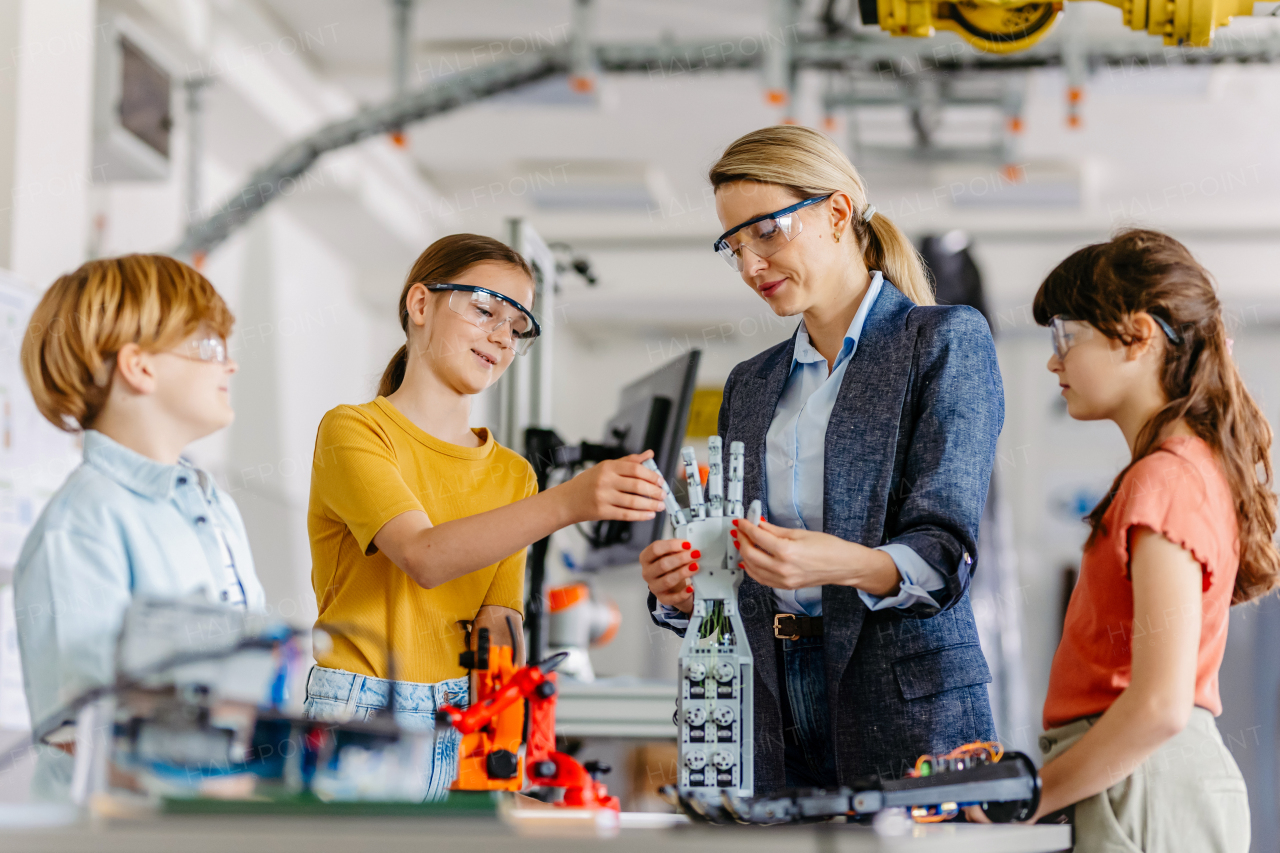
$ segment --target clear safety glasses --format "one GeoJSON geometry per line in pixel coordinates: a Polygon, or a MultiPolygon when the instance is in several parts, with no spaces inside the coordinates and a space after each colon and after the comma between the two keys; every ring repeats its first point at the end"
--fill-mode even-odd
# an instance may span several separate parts
{"type": "Polygon", "coordinates": [[[188,359],[223,364],[227,363],[228,357],[226,340],[219,336],[213,334],[187,340],[174,349],[171,354],[188,359]]]}
{"type": "Polygon", "coordinates": [[[508,324],[511,331],[511,346],[518,355],[526,354],[540,333],[540,327],[532,313],[518,302],[502,294],[477,286],[448,283],[432,283],[424,285],[431,291],[449,291],[449,308],[470,323],[490,334],[508,324]]]}
{"type": "Polygon", "coordinates": [[[743,266],[742,248],[748,249],[760,258],[769,258],[802,232],[802,223],[796,214],[800,210],[827,200],[830,195],[812,197],[780,210],[751,219],[725,232],[713,245],[714,250],[735,270],[741,271],[743,266]]]}
{"type": "MultiPolygon", "coordinates": [[[[1054,315],[1049,323],[1055,352],[1059,359],[1065,359],[1067,353],[1073,346],[1090,338],[1096,332],[1090,324],[1060,315],[1054,315]]],[[[1185,341],[1167,321],[1156,314],[1149,314],[1173,345],[1180,345],[1185,341]]]]}
{"type": "Polygon", "coordinates": [[[1059,359],[1065,359],[1068,352],[1074,345],[1088,339],[1094,331],[1092,327],[1087,324],[1060,315],[1056,315],[1051,318],[1049,323],[1054,349],[1059,359]]]}

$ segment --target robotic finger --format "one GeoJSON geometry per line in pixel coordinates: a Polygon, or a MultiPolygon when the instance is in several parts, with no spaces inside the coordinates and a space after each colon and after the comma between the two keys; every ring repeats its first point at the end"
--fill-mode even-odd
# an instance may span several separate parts
{"type": "Polygon", "coordinates": [[[720,436],[710,436],[708,440],[709,466],[708,486],[709,516],[713,518],[723,517],[724,513],[722,443],[720,436]]]}
{"type": "Polygon", "coordinates": [[[707,507],[704,501],[700,474],[694,448],[691,446],[682,447],[682,458],[686,475],[691,520],[701,520],[706,518],[707,507]]]}
{"type": "Polygon", "coordinates": [[[729,477],[726,515],[735,518],[741,518],[743,514],[742,500],[743,496],[744,464],[745,453],[743,442],[735,441],[730,443],[729,477]]]}
{"type": "Polygon", "coordinates": [[[679,527],[688,523],[688,518],[684,510],[680,506],[666,481],[656,464],[651,458],[642,462],[643,466],[659,475],[662,489],[665,508],[674,526],[679,527]]]}

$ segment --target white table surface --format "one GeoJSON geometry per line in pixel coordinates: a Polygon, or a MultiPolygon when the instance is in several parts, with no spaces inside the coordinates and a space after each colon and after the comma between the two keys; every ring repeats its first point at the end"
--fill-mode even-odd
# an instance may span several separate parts
{"type": "Polygon", "coordinates": [[[459,853],[500,850],[524,853],[573,853],[604,850],[620,853],[679,853],[686,850],[701,853],[810,853],[869,853],[876,850],[906,853],[1046,853],[1070,848],[1070,826],[986,826],[947,824],[913,826],[905,836],[881,837],[868,827],[836,824],[778,827],[712,827],[690,826],[665,829],[623,829],[616,838],[522,838],[498,819],[419,818],[251,817],[167,817],[42,829],[4,828],[4,850],[27,853],[173,853],[328,853],[449,851],[459,853]]]}

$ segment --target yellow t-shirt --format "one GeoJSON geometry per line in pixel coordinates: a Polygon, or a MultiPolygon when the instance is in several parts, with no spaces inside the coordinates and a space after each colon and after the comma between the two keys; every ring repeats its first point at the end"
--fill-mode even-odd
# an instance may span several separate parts
{"type": "Polygon", "coordinates": [[[374,401],[360,406],[342,405],[328,412],[320,423],[313,461],[308,526],[313,563],[312,578],[321,623],[354,627],[349,636],[333,635],[333,649],[317,661],[323,666],[383,678],[390,677],[384,653],[389,636],[398,680],[432,683],[466,674],[457,659],[466,642],[460,620],[473,620],[482,605],[499,605],[523,612],[525,550],[430,590],[419,586],[372,545],[375,534],[391,519],[408,510],[423,510],[434,525],[501,507],[537,493],[537,481],[531,466],[523,457],[496,443],[487,429],[473,430],[483,442],[478,448],[450,444],[422,431],[382,396],[374,401]]]}

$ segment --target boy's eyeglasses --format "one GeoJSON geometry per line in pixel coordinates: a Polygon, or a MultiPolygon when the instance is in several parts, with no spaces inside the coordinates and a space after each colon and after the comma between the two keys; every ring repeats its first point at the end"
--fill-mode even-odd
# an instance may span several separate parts
{"type": "MultiPolygon", "coordinates": [[[[1055,315],[1049,322],[1055,352],[1060,359],[1065,359],[1067,352],[1075,345],[1091,337],[1094,331],[1093,327],[1083,322],[1060,315],[1055,315]]],[[[1155,314],[1149,314],[1160,327],[1170,342],[1175,345],[1180,345],[1184,342],[1182,336],[1175,331],[1167,321],[1155,314]]]]}
{"type": "Polygon", "coordinates": [[[207,337],[188,339],[169,353],[175,355],[192,360],[225,364],[228,360],[228,355],[226,341],[221,336],[211,335],[207,337]]]}
{"type": "Polygon", "coordinates": [[[734,270],[741,271],[743,265],[742,248],[749,249],[760,258],[768,258],[780,250],[784,245],[802,232],[802,224],[796,213],[800,210],[831,198],[829,194],[809,198],[783,209],[756,217],[738,225],[727,231],[714,243],[713,248],[734,270]]]}
{"type": "Polygon", "coordinates": [[[507,324],[511,327],[511,346],[518,355],[526,354],[540,333],[540,326],[531,312],[518,302],[503,294],[478,286],[442,282],[425,284],[429,291],[450,291],[448,299],[450,308],[468,322],[490,334],[507,324]]]}

